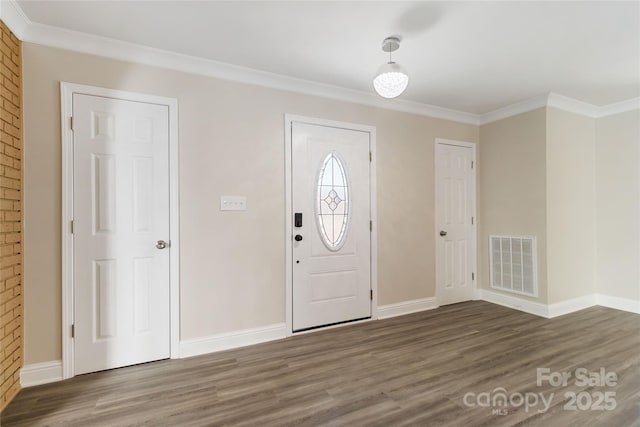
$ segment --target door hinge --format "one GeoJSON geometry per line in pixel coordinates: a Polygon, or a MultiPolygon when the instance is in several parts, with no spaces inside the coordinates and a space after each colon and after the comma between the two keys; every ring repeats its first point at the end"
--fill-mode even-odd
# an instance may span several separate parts
{"type": "Polygon", "coordinates": [[[373,290],[370,290],[370,300],[373,300],[373,290]]]}
{"type": "Polygon", "coordinates": [[[369,159],[371,163],[372,160],[372,153],[370,150],[369,155],[369,159]]]}
{"type": "Polygon", "coordinates": [[[372,224],[372,220],[370,220],[370,232],[372,232],[373,228],[372,224]]]}
{"type": "Polygon", "coordinates": [[[74,220],[71,220],[70,223],[70,233],[73,234],[74,234],[74,220]]]}
{"type": "Polygon", "coordinates": [[[471,219],[471,223],[473,226],[474,222],[474,218],[472,215],[471,219]]]}
{"type": "Polygon", "coordinates": [[[475,280],[475,273],[472,272],[472,280],[475,280]]]}
{"type": "Polygon", "coordinates": [[[71,337],[74,338],[75,336],[75,326],[73,323],[71,326],[71,337]]]}
{"type": "Polygon", "coordinates": [[[474,167],[474,161],[471,161],[471,169],[475,168],[474,167]]]}
{"type": "Polygon", "coordinates": [[[69,125],[71,130],[73,130],[73,116],[70,116],[70,118],[69,125]]]}

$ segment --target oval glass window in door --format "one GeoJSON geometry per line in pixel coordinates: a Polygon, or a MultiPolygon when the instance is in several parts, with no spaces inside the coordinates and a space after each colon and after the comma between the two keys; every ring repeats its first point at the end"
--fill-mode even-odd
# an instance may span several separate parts
{"type": "Polygon", "coordinates": [[[337,152],[331,151],[322,162],[318,175],[316,193],[316,219],[322,241],[329,250],[336,251],[342,247],[346,239],[350,217],[350,208],[349,185],[345,164],[337,152]]]}

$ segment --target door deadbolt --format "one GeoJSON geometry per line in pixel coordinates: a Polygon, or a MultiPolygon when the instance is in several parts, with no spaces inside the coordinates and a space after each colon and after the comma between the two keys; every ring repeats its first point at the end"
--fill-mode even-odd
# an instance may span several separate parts
{"type": "Polygon", "coordinates": [[[439,232],[440,236],[446,236],[447,234],[447,232],[443,230],[439,232]]]}
{"type": "Polygon", "coordinates": [[[294,237],[295,241],[299,241],[298,242],[302,240],[303,240],[303,236],[299,234],[298,234],[294,237]]]}

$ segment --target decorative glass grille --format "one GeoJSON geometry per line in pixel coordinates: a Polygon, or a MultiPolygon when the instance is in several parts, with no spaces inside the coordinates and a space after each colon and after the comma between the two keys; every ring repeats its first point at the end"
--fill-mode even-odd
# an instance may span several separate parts
{"type": "Polygon", "coordinates": [[[322,163],[318,176],[317,185],[317,222],[321,237],[326,247],[332,251],[338,251],[342,246],[346,238],[350,214],[349,184],[344,163],[336,152],[330,152],[322,163]]]}

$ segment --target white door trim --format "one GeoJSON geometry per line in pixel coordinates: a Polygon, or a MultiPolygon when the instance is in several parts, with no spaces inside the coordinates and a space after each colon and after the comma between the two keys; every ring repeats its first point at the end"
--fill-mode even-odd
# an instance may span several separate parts
{"type": "MultiPolygon", "coordinates": [[[[476,151],[478,146],[474,143],[438,138],[436,137],[434,147],[434,187],[434,194],[437,194],[438,177],[439,175],[438,171],[439,165],[435,154],[437,145],[450,145],[471,148],[472,152],[473,170],[471,188],[472,186],[472,214],[474,221],[472,228],[472,246],[473,250],[472,263],[472,267],[475,277],[472,283],[474,299],[479,299],[478,286],[478,278],[477,259],[478,255],[477,238],[477,226],[478,222],[477,213],[477,169],[478,165],[476,151]]],[[[439,227],[438,201],[435,200],[434,240],[436,259],[436,300],[440,306],[439,288],[438,286],[440,274],[438,267],[438,250],[437,250],[439,227]]]]}
{"type": "Polygon", "coordinates": [[[376,128],[372,126],[314,118],[289,114],[285,114],[284,120],[285,136],[285,254],[286,297],[285,301],[286,309],[286,333],[288,337],[293,334],[292,311],[292,290],[293,282],[292,241],[293,233],[292,214],[293,210],[292,203],[292,122],[297,122],[366,132],[370,133],[370,149],[372,158],[370,164],[370,217],[373,224],[371,235],[371,258],[370,262],[371,274],[371,288],[373,292],[373,298],[371,302],[371,319],[377,319],[378,292],[377,281],[377,208],[376,185],[376,128]]]}
{"type": "Polygon", "coordinates": [[[106,97],[168,106],[169,113],[169,144],[170,238],[171,244],[170,271],[170,358],[179,358],[179,253],[180,249],[179,238],[179,203],[178,144],[178,103],[176,99],[83,85],[60,82],[61,100],[62,173],[62,222],[61,226],[62,242],[62,378],[66,379],[74,376],[74,349],[71,328],[74,320],[73,315],[74,288],[73,279],[73,236],[71,232],[71,223],[73,216],[73,134],[71,130],[71,120],[73,109],[73,93],[106,97]]]}

